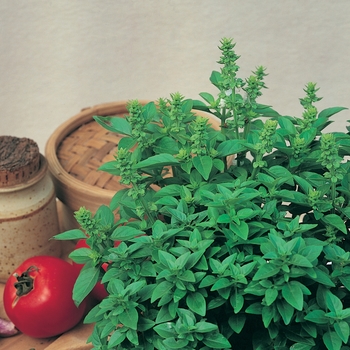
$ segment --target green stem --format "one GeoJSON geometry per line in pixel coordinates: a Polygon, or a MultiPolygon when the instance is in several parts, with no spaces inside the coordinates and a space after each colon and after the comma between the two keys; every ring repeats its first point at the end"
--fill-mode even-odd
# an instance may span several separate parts
{"type": "Polygon", "coordinates": [[[239,139],[239,130],[237,116],[235,112],[235,105],[236,97],[235,88],[232,88],[232,106],[232,110],[233,116],[235,123],[235,135],[236,139],[239,139]]]}
{"type": "Polygon", "coordinates": [[[147,204],[144,199],[143,196],[140,200],[141,203],[149,220],[150,220],[152,225],[153,225],[155,221],[152,214],[149,210],[147,204]]]}
{"type": "Polygon", "coordinates": [[[220,114],[221,114],[221,123],[220,127],[221,125],[221,130],[223,130],[224,126],[225,128],[226,114],[226,109],[227,108],[223,107],[220,114]]]}
{"type": "MultiPolygon", "coordinates": [[[[145,201],[143,196],[138,195],[138,198],[135,200],[139,200],[139,202],[142,206],[143,207],[148,218],[151,221],[152,225],[155,221],[150,210],[149,209],[146,202],[145,201]]],[[[133,183],[132,185],[135,190],[139,193],[139,188],[138,183],[133,183]]]]}
{"type": "Polygon", "coordinates": [[[334,208],[336,196],[336,185],[333,181],[331,187],[331,193],[332,205],[333,209],[332,207],[332,212],[334,215],[335,211],[335,208],[334,208]]]}
{"type": "Polygon", "coordinates": [[[250,175],[250,180],[254,180],[258,173],[259,173],[260,169],[260,167],[255,167],[257,168],[253,168],[253,171],[251,177],[250,175]]]}

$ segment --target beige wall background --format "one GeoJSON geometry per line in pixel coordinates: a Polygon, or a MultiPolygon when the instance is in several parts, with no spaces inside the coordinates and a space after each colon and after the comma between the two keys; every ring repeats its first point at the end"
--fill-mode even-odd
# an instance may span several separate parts
{"type": "MultiPolygon", "coordinates": [[[[299,115],[303,112],[298,99],[304,96],[303,87],[309,81],[317,82],[320,88],[319,94],[325,98],[318,104],[319,109],[335,106],[350,106],[350,0],[108,0],[0,0],[0,111],[0,134],[31,138],[38,142],[42,154],[48,138],[60,124],[84,108],[100,103],[132,99],[156,99],[177,91],[190,98],[198,98],[198,93],[204,91],[215,92],[209,81],[211,71],[218,68],[217,61],[219,56],[218,45],[222,37],[232,37],[237,42],[236,49],[240,56],[240,76],[244,78],[258,65],[266,65],[269,76],[265,79],[268,88],[259,102],[270,104],[282,114],[299,115]]],[[[335,117],[336,122],[329,128],[345,128],[350,112],[346,111],[335,117]]]]}

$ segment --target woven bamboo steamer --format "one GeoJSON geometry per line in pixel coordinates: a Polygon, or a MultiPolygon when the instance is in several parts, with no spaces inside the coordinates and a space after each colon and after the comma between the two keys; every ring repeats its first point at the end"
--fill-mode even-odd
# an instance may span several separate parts
{"type": "MultiPolygon", "coordinates": [[[[83,206],[95,213],[101,204],[109,205],[110,201],[117,191],[127,187],[119,183],[120,178],[98,170],[99,166],[108,161],[113,160],[120,138],[124,136],[110,132],[94,121],[93,116],[117,116],[122,117],[128,113],[126,107],[127,101],[119,101],[110,103],[100,104],[89,108],[85,108],[62,124],[55,130],[46,143],[45,154],[55,186],[60,210],[62,231],[78,227],[73,213],[83,206]]],[[[207,113],[196,110],[196,114],[210,118],[210,123],[215,129],[219,128],[219,121],[207,113]]],[[[143,105],[149,102],[144,100],[139,101],[143,105]]]]}

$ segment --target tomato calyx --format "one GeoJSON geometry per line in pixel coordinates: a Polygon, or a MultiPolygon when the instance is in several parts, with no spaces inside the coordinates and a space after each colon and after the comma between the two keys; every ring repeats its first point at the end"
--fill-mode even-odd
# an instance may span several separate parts
{"type": "Polygon", "coordinates": [[[20,275],[16,273],[15,272],[14,276],[17,280],[17,282],[13,284],[16,289],[16,295],[18,296],[22,296],[28,294],[33,288],[34,279],[30,276],[29,275],[30,272],[35,271],[39,271],[39,269],[35,266],[30,266],[29,268],[20,275]]]}

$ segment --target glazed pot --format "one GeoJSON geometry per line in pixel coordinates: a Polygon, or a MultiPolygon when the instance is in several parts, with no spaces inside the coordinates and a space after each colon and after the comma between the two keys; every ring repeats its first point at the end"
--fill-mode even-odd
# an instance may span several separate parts
{"type": "Polygon", "coordinates": [[[59,233],[59,226],[57,213],[55,187],[48,171],[48,165],[44,156],[40,155],[40,166],[37,172],[27,181],[10,186],[0,187],[0,282],[5,282],[16,267],[28,258],[37,255],[44,255],[61,256],[61,243],[58,241],[50,240],[52,236],[59,233]]]}

